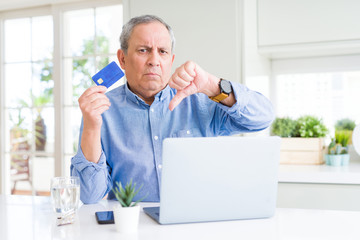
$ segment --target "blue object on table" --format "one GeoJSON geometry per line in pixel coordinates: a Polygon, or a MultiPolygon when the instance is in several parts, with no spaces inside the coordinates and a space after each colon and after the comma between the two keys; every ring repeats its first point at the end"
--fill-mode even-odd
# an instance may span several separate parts
{"type": "Polygon", "coordinates": [[[124,76],[124,73],[117,64],[114,61],[112,62],[102,69],[92,77],[92,78],[96,85],[100,85],[104,86],[108,88],[114,84],[117,81],[124,76]]]}

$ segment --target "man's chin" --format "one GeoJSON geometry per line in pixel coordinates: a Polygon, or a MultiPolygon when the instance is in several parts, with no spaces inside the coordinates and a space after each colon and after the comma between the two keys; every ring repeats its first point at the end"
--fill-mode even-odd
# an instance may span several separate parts
{"type": "Polygon", "coordinates": [[[155,93],[159,92],[164,89],[167,85],[167,83],[163,84],[157,83],[159,82],[155,83],[148,82],[147,86],[144,89],[148,90],[150,92],[155,92],[155,93]]]}

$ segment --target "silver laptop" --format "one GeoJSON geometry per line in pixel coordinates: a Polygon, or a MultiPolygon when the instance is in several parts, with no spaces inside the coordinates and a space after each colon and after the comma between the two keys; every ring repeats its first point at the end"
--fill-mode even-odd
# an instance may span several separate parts
{"type": "Polygon", "coordinates": [[[215,138],[168,138],[163,141],[163,158],[162,177],[160,191],[160,207],[143,208],[145,212],[161,224],[169,224],[216,221],[262,218],[267,218],[273,216],[275,212],[278,180],[277,175],[280,152],[280,137],[219,137],[215,138]]]}

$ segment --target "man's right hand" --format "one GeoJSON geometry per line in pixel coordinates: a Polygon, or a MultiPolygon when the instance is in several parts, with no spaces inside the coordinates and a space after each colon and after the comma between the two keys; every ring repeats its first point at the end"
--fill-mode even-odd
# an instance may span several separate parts
{"type": "Polygon", "coordinates": [[[79,102],[79,106],[82,112],[84,124],[84,128],[88,130],[100,130],[102,123],[102,119],[101,114],[107,110],[108,110],[111,104],[109,100],[105,94],[107,88],[103,86],[94,86],[87,89],[80,97],[78,101],[79,102]]]}
{"type": "Polygon", "coordinates": [[[98,162],[101,154],[101,133],[102,118],[101,114],[108,110],[111,104],[109,100],[105,94],[107,88],[103,86],[95,86],[91,87],[84,92],[79,99],[79,105],[82,112],[83,118],[83,130],[81,138],[81,148],[86,159],[89,161],[96,163],[98,162]]]}

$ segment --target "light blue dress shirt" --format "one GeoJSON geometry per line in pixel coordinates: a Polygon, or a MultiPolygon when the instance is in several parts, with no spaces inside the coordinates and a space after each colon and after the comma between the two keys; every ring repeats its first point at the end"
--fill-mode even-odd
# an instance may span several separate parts
{"type": "MultiPolygon", "coordinates": [[[[159,191],[161,182],[162,150],[162,142],[165,138],[180,137],[204,137],[225,136],[240,133],[263,130],[269,126],[274,117],[272,106],[269,100],[259,93],[248,89],[246,86],[236,83],[232,83],[233,90],[237,102],[231,108],[211,100],[204,94],[195,94],[186,98],[171,112],[168,108],[170,102],[177,92],[168,86],[156,95],[154,101],[150,106],[130,90],[126,84],[106,93],[111,103],[110,109],[102,114],[103,120],[101,135],[102,152],[98,164],[87,161],[83,154],[80,145],[77,154],[71,159],[71,175],[80,177],[81,187],[81,200],[85,203],[96,203],[109,193],[108,199],[113,199],[114,195],[111,190],[116,180],[124,185],[132,179],[139,186],[144,185],[135,199],[147,196],[144,201],[160,201],[159,191]]],[[[82,131],[81,125],[80,134],[80,140],[82,131]]]]}

